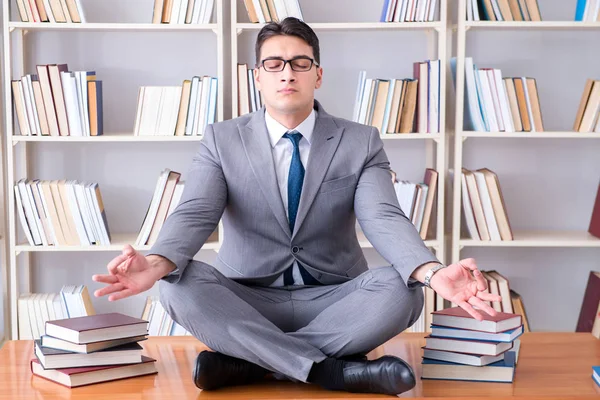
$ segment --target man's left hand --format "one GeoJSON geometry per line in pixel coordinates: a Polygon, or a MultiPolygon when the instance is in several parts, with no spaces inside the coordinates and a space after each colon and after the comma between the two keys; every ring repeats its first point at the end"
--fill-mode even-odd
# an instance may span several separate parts
{"type": "Polygon", "coordinates": [[[501,296],[486,292],[488,284],[472,258],[468,258],[455,263],[451,264],[435,273],[430,280],[430,285],[433,290],[445,299],[450,301],[456,304],[465,310],[476,319],[482,321],[482,314],[472,307],[474,306],[494,317],[497,312],[484,301],[501,301],[501,296]]]}

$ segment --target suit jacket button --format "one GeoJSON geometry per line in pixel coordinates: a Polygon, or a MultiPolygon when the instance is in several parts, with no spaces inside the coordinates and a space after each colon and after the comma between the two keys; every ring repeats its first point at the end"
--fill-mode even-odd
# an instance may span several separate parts
{"type": "Polygon", "coordinates": [[[292,253],[295,254],[297,254],[299,251],[300,250],[299,247],[295,246],[292,249],[292,253]]]}

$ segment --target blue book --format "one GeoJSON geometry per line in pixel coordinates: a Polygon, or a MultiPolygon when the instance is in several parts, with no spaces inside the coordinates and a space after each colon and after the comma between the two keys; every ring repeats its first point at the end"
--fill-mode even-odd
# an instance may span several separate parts
{"type": "Polygon", "coordinates": [[[383,6],[382,13],[380,18],[380,22],[387,22],[386,16],[387,18],[387,12],[389,5],[390,0],[385,0],[383,6]]]}
{"type": "Polygon", "coordinates": [[[600,387],[600,366],[593,366],[592,369],[592,378],[596,384],[600,387]]]}
{"type": "Polygon", "coordinates": [[[514,376],[516,364],[515,353],[506,351],[504,359],[485,366],[476,366],[459,364],[450,362],[422,358],[422,379],[448,380],[471,381],[489,382],[510,383],[514,382],[514,376]]]}
{"type": "Polygon", "coordinates": [[[502,342],[511,342],[523,334],[523,325],[507,331],[496,333],[468,330],[457,328],[448,327],[431,324],[431,337],[441,337],[468,340],[502,342]]]}
{"type": "Polygon", "coordinates": [[[583,21],[584,16],[586,7],[587,0],[578,0],[576,6],[575,21],[583,21]]]}

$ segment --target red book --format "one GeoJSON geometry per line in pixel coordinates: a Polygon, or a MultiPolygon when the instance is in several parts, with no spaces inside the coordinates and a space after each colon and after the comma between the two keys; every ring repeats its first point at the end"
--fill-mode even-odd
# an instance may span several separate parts
{"type": "Polygon", "coordinates": [[[133,364],[70,368],[54,369],[44,369],[37,359],[30,359],[30,367],[33,374],[60,384],[67,387],[74,387],[115,380],[145,375],[154,374],[158,372],[155,365],[155,359],[146,356],[142,356],[142,362],[133,364]]]}
{"type": "Polygon", "coordinates": [[[592,332],[594,322],[600,301],[600,272],[590,271],[590,272],[586,288],[583,298],[577,325],[576,328],[576,332],[592,332]]]}
{"type": "Polygon", "coordinates": [[[594,205],[590,222],[589,229],[588,228],[589,233],[599,238],[600,238],[600,185],[599,185],[594,205]]]}
{"type": "Polygon", "coordinates": [[[522,323],[521,315],[511,313],[497,312],[497,316],[491,316],[482,310],[477,310],[482,315],[483,320],[479,321],[474,318],[465,310],[460,307],[454,307],[432,312],[432,324],[437,325],[477,331],[497,333],[502,332],[519,327],[522,323]]]}
{"type": "Polygon", "coordinates": [[[119,313],[107,313],[49,321],[45,323],[45,334],[57,338],[68,341],[72,343],[79,344],[136,336],[147,335],[148,321],[119,313]]]}

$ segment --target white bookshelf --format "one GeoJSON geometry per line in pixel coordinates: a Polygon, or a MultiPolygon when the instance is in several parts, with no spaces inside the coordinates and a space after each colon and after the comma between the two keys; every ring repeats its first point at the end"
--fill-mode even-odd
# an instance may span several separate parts
{"type": "MultiPolygon", "coordinates": [[[[553,247],[558,248],[600,248],[600,240],[587,232],[587,225],[580,230],[525,230],[513,229],[513,241],[485,241],[462,237],[461,232],[462,203],[461,170],[463,163],[465,141],[471,138],[476,138],[480,140],[504,138],[519,139],[560,139],[579,140],[600,139],[600,134],[591,132],[555,131],[533,132],[476,132],[463,130],[465,95],[465,64],[467,31],[472,30],[494,30],[507,32],[517,30],[553,30],[557,31],[578,30],[600,30],[600,22],[552,21],[533,21],[516,22],[480,21],[474,22],[466,20],[466,0],[459,0],[458,7],[456,70],[455,132],[454,143],[452,218],[451,249],[451,262],[456,262],[462,258],[459,252],[467,247],[488,248],[492,247],[521,248],[553,247]]],[[[509,220],[514,227],[516,221],[510,219],[510,210],[508,208],[509,220]]],[[[498,176],[502,185],[502,175],[498,176]]]]}
{"type": "MultiPolygon", "coordinates": [[[[124,233],[114,233],[110,246],[32,246],[19,240],[21,228],[16,213],[13,185],[19,178],[29,178],[28,173],[36,160],[30,156],[30,145],[34,143],[39,146],[45,143],[86,143],[89,147],[93,142],[104,143],[169,143],[173,146],[180,146],[184,143],[197,144],[203,137],[147,136],[134,136],[132,132],[106,132],[101,136],[94,137],[48,136],[22,136],[13,134],[17,129],[17,123],[13,113],[11,80],[35,71],[25,70],[31,60],[26,59],[28,42],[27,33],[34,32],[42,37],[47,33],[60,31],[67,34],[77,35],[83,32],[124,32],[128,37],[153,31],[167,36],[170,32],[191,35],[201,32],[215,33],[212,40],[216,40],[216,54],[214,54],[218,81],[217,121],[224,120],[224,86],[226,86],[224,68],[224,0],[216,0],[213,15],[215,23],[203,24],[104,23],[27,23],[11,21],[11,9],[16,6],[13,1],[4,1],[2,5],[3,17],[2,25],[3,41],[3,94],[2,103],[6,117],[3,123],[4,132],[2,139],[6,153],[6,180],[2,185],[3,192],[8,193],[7,199],[6,226],[7,252],[2,251],[8,258],[7,263],[2,264],[2,275],[9,275],[9,285],[3,292],[8,293],[7,324],[10,328],[6,331],[7,339],[18,339],[17,302],[21,290],[32,291],[31,272],[32,256],[42,253],[81,252],[120,252],[124,244],[134,245],[138,232],[124,233]]],[[[213,233],[202,250],[217,250],[221,239],[213,233]]],[[[69,62],[69,57],[59,56],[57,62],[69,62]]],[[[62,151],[78,151],[75,147],[67,146],[62,151]]],[[[140,251],[148,250],[151,246],[137,246],[140,251]]],[[[136,147],[136,151],[143,152],[144,146],[136,147]]],[[[146,3],[150,8],[148,14],[152,13],[152,3],[146,3]]],[[[111,116],[104,112],[105,120],[111,116]]],[[[191,77],[181,76],[181,81],[191,77]]],[[[33,62],[38,63],[33,54],[33,62]]],[[[98,147],[97,151],[102,151],[102,147],[98,147]]]]}
{"type": "MultiPolygon", "coordinates": [[[[381,31],[388,35],[401,35],[406,32],[417,32],[427,37],[427,59],[441,59],[440,106],[440,134],[424,133],[392,134],[388,133],[379,135],[385,144],[398,140],[407,141],[424,141],[426,148],[426,167],[434,168],[439,173],[438,180],[438,190],[436,199],[437,219],[430,221],[436,226],[435,237],[425,241],[426,245],[434,250],[437,257],[443,261],[445,257],[444,224],[444,215],[447,148],[446,131],[446,83],[449,76],[447,53],[450,36],[448,22],[448,0],[441,0],[437,2],[439,9],[436,14],[440,20],[431,22],[377,22],[346,22],[311,22],[304,13],[305,21],[319,36],[320,41],[329,33],[341,32],[355,33],[381,31]]],[[[248,33],[255,35],[265,24],[260,23],[240,22],[248,16],[239,14],[246,13],[242,0],[233,0],[231,8],[231,99],[232,118],[239,116],[237,99],[238,95],[237,68],[238,63],[248,62],[249,68],[253,68],[255,60],[241,60],[239,53],[239,36],[248,33]]],[[[357,234],[361,247],[365,249],[373,249],[372,245],[366,238],[363,232],[358,229],[357,234]]],[[[332,70],[331,64],[325,67],[325,79],[329,79],[328,70],[332,70]]],[[[357,81],[354,79],[344,83],[356,88],[357,81]]],[[[333,68],[339,68],[344,65],[336,64],[333,68]]],[[[410,63],[423,60],[411,60],[405,62],[410,63]]],[[[404,76],[394,76],[394,78],[404,78],[404,76]]],[[[314,2],[307,7],[315,6],[314,2]]],[[[322,104],[326,109],[328,104],[322,104]]],[[[302,0],[299,3],[304,6],[302,0]]]]}

